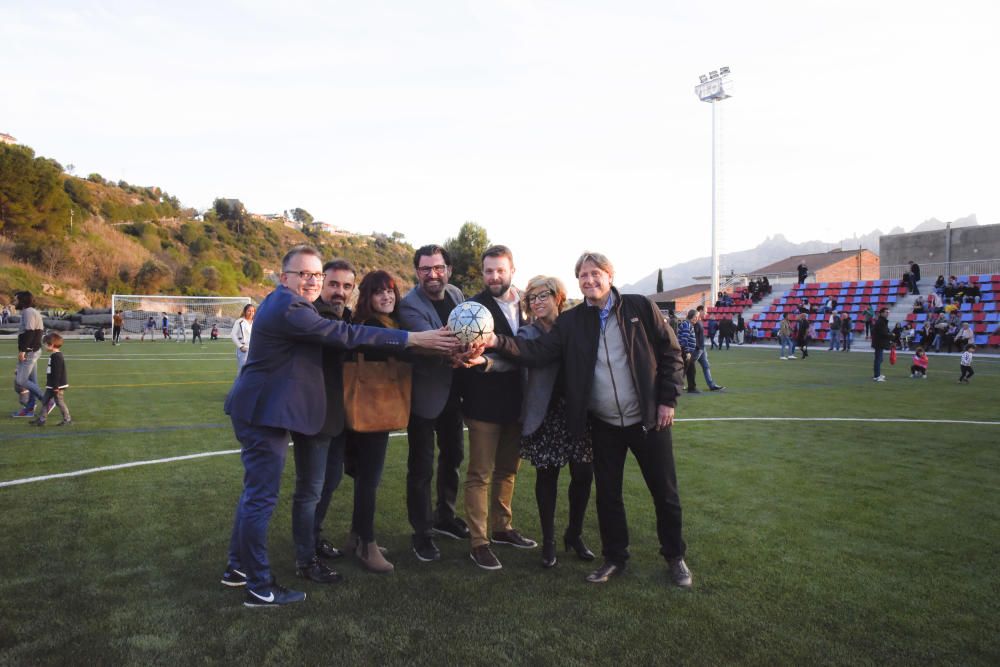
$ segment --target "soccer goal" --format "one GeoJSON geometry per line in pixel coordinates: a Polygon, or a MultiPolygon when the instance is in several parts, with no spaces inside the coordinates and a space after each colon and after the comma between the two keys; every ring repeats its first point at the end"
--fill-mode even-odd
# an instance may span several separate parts
{"type": "Polygon", "coordinates": [[[190,335],[192,324],[197,321],[200,327],[202,339],[208,340],[213,326],[218,328],[220,337],[229,337],[232,326],[241,315],[244,306],[252,302],[249,297],[211,297],[152,295],[129,295],[113,294],[112,299],[112,319],[117,312],[123,316],[123,335],[142,337],[154,333],[153,339],[163,339],[163,318],[167,318],[167,338],[178,341],[187,340],[190,335]],[[152,317],[152,332],[147,328],[147,324],[152,317]]]}

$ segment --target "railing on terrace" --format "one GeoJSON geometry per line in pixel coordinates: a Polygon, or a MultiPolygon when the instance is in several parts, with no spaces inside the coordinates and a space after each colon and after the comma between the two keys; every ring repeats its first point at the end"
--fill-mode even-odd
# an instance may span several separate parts
{"type": "MultiPolygon", "coordinates": [[[[932,263],[919,263],[922,283],[929,281],[933,283],[938,275],[943,275],[946,279],[952,275],[956,276],[965,275],[1000,274],[1000,259],[985,259],[983,260],[968,260],[932,263]]],[[[909,271],[910,264],[903,265],[881,265],[880,270],[880,279],[901,279],[905,273],[909,271]]]]}

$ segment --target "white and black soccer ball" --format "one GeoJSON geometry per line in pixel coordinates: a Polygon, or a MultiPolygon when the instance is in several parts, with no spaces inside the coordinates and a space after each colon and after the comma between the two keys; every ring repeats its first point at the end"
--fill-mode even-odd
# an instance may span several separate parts
{"type": "Polygon", "coordinates": [[[488,309],[480,303],[472,301],[465,301],[454,308],[449,315],[447,323],[448,327],[462,343],[469,344],[480,341],[484,335],[494,331],[494,321],[492,315],[488,309]]]}

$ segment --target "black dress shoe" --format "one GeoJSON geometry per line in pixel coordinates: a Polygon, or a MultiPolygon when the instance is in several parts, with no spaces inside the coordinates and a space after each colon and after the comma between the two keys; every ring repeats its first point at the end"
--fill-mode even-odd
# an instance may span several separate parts
{"type": "Polygon", "coordinates": [[[547,569],[553,567],[557,564],[556,549],[556,544],[554,540],[549,541],[543,541],[542,556],[542,567],[547,569]]]}
{"type": "Polygon", "coordinates": [[[571,537],[567,535],[564,538],[564,545],[567,552],[571,549],[575,551],[580,560],[591,561],[595,560],[595,555],[584,543],[581,536],[571,537]]]}
{"type": "Polygon", "coordinates": [[[337,583],[343,580],[343,576],[337,572],[329,568],[317,558],[315,558],[306,565],[296,565],[296,575],[314,582],[325,584],[337,583]]]}
{"type": "Polygon", "coordinates": [[[469,538],[469,530],[465,522],[457,517],[451,517],[451,518],[438,521],[433,525],[432,530],[435,534],[459,540],[469,538]]]}
{"type": "Polygon", "coordinates": [[[328,559],[335,559],[343,557],[343,552],[336,548],[327,539],[322,539],[317,543],[316,554],[317,556],[328,559]]]}
{"type": "Polygon", "coordinates": [[[624,571],[625,566],[612,563],[606,561],[602,566],[587,576],[586,581],[590,583],[606,583],[610,578],[619,574],[624,571]]]}

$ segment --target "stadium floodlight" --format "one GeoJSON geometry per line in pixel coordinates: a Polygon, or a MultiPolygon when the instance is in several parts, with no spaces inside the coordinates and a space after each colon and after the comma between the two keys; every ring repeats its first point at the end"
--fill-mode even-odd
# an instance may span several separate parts
{"type": "Polygon", "coordinates": [[[719,266],[717,212],[718,195],[717,182],[717,156],[718,152],[716,103],[720,102],[731,97],[732,80],[730,68],[726,66],[717,71],[710,72],[707,82],[703,75],[699,77],[701,82],[695,87],[695,91],[701,101],[712,104],[712,246],[711,297],[713,304],[719,290],[719,266]]]}
{"type": "Polygon", "coordinates": [[[156,332],[161,330],[162,317],[166,315],[175,340],[186,339],[186,331],[196,319],[206,332],[213,326],[218,326],[221,336],[228,336],[234,323],[242,314],[243,307],[253,301],[248,297],[228,297],[212,296],[208,297],[163,295],[132,295],[112,294],[112,318],[116,312],[123,316],[123,334],[142,335],[145,324],[150,317],[154,318],[156,332]]]}

